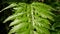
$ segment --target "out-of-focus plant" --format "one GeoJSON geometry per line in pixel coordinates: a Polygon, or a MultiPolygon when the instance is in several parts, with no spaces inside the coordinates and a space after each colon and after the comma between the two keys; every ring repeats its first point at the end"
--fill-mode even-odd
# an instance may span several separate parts
{"type": "Polygon", "coordinates": [[[52,26],[52,30],[53,30],[51,34],[60,34],[60,15],[57,15],[55,21],[55,22],[52,26]]]}
{"type": "Polygon", "coordinates": [[[39,2],[32,0],[34,1],[30,0],[17,0],[19,1],[15,0],[6,0],[6,2],[10,4],[9,6],[1,10],[2,11],[3,11],[9,8],[13,8],[13,13],[14,11],[13,15],[9,16],[3,23],[5,23],[10,20],[14,21],[12,22],[11,22],[9,26],[13,26],[9,33],[7,34],[13,34],[11,33],[20,34],[50,34],[49,29],[50,29],[50,25],[51,25],[49,21],[49,20],[54,21],[53,16],[55,15],[49,10],[54,9],[52,7],[43,3],[39,2]]]}

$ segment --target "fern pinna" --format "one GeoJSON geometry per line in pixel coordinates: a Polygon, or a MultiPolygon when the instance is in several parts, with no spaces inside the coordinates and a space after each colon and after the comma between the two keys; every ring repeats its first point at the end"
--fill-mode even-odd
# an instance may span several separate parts
{"type": "Polygon", "coordinates": [[[10,20],[13,20],[13,22],[11,22],[9,26],[13,26],[9,33],[7,34],[13,34],[11,33],[20,34],[50,34],[49,30],[50,28],[50,23],[48,19],[52,20],[53,21],[54,20],[52,16],[55,15],[49,11],[53,8],[51,7],[50,6],[43,3],[37,2],[27,3],[21,2],[15,3],[15,2],[10,5],[11,7],[11,5],[15,7],[13,7],[14,11],[14,14],[8,17],[3,23],[5,23],[10,20]]]}

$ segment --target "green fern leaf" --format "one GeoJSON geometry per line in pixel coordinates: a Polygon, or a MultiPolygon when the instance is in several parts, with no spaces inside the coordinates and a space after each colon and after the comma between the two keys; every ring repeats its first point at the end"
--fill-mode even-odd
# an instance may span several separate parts
{"type": "Polygon", "coordinates": [[[12,4],[6,7],[0,11],[1,12],[7,9],[17,6],[17,4],[16,3],[12,3],[12,4]]]}
{"type": "Polygon", "coordinates": [[[15,21],[11,22],[10,26],[13,26],[9,33],[10,34],[14,33],[17,34],[50,34],[49,30],[47,29],[50,29],[50,23],[48,19],[52,20],[53,22],[53,18],[52,15],[55,15],[49,11],[53,8],[43,3],[36,2],[30,3],[32,4],[22,3],[21,2],[16,4],[19,5],[13,8],[15,11],[15,13],[7,18],[4,22],[4,23],[10,20],[14,20],[15,21]]]}
{"type": "Polygon", "coordinates": [[[8,17],[3,23],[7,22],[7,21],[15,19],[16,17],[21,15],[25,13],[19,13],[8,17]]]}

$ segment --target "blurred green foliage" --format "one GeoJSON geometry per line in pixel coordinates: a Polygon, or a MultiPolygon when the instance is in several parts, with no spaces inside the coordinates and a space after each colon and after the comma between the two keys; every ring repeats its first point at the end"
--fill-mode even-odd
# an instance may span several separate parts
{"type": "MultiPolygon", "coordinates": [[[[55,21],[52,23],[51,21],[51,25],[52,24],[50,28],[52,29],[50,29],[51,33],[52,34],[60,34],[60,0],[44,0],[44,2],[42,3],[44,3],[53,7],[54,9],[51,10],[53,14],[54,13],[56,16],[54,18],[55,21]]],[[[1,10],[6,7],[12,3],[24,2],[22,3],[26,2],[24,3],[29,3],[33,1],[37,1],[42,2],[40,0],[17,0],[19,1],[15,0],[1,0],[0,3],[0,9],[1,7],[0,11],[1,10]],[[7,4],[7,5],[6,6],[6,4],[7,4]]],[[[1,14],[0,12],[1,16],[0,14],[1,17],[0,22],[4,22],[2,21],[4,20],[14,12],[11,11],[16,11],[11,8],[6,10],[4,10],[1,14]],[[2,16],[2,14],[3,14],[3,15],[2,16]]],[[[5,25],[7,27],[4,28],[9,27],[7,26],[6,25],[10,24],[9,23],[5,25]]],[[[45,8],[41,8],[44,10],[45,10],[45,8]]],[[[42,16],[44,16],[43,14],[42,16]]],[[[14,7],[14,9],[15,9],[15,8],[14,7]]],[[[3,31],[3,30],[2,29],[2,31],[3,31]]],[[[5,31],[6,31],[6,30],[5,29],[5,31]]],[[[3,33],[2,32],[2,34],[3,34],[3,33]]]]}

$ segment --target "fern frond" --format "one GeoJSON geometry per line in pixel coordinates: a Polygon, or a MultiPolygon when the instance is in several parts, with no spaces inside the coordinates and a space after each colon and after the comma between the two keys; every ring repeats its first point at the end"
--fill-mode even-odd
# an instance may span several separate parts
{"type": "Polygon", "coordinates": [[[17,6],[17,4],[16,3],[12,3],[12,4],[6,7],[0,11],[1,12],[7,9],[17,6]]]}
{"type": "Polygon", "coordinates": [[[16,4],[19,6],[14,7],[15,13],[7,18],[4,22],[4,23],[10,20],[14,20],[15,21],[11,22],[10,26],[15,26],[13,27],[12,28],[9,33],[10,34],[14,33],[17,34],[50,34],[49,30],[47,29],[50,29],[50,23],[48,19],[52,20],[53,22],[53,18],[52,15],[55,15],[49,11],[53,8],[48,5],[42,3],[36,2],[34,2],[30,4],[24,3],[20,3],[16,4]]]}
{"type": "Polygon", "coordinates": [[[10,20],[12,20],[21,15],[25,13],[17,13],[19,14],[15,14],[13,15],[8,17],[3,23],[5,23],[10,20]]]}

